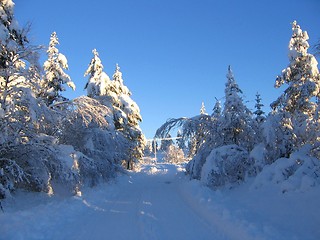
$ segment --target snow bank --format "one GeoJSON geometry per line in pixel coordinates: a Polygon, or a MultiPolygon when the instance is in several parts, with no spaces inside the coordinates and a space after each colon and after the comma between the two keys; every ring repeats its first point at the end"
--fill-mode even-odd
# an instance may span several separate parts
{"type": "Polygon", "coordinates": [[[254,189],[271,184],[279,185],[278,186],[282,192],[294,191],[307,192],[312,188],[320,185],[320,163],[318,159],[309,156],[302,151],[294,152],[289,158],[282,158],[278,159],[273,163],[271,165],[267,165],[263,168],[262,172],[258,174],[254,181],[253,185],[254,189]]]}
{"type": "Polygon", "coordinates": [[[257,189],[251,188],[252,182],[246,182],[238,187],[229,190],[224,189],[213,191],[209,188],[202,185],[200,181],[196,180],[189,181],[181,181],[180,193],[190,206],[197,214],[201,215],[206,222],[215,227],[216,231],[220,231],[224,233],[224,239],[237,239],[241,240],[245,239],[284,240],[296,240],[300,239],[309,240],[319,240],[320,232],[318,225],[320,221],[320,216],[318,210],[318,200],[320,197],[320,190],[319,186],[311,189],[306,192],[291,192],[284,194],[280,193],[276,185],[266,185],[257,189]]]}

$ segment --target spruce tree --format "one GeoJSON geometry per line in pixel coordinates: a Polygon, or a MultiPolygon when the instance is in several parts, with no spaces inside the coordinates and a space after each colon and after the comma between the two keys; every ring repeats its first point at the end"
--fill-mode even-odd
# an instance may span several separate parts
{"type": "Polygon", "coordinates": [[[256,96],[255,102],[256,100],[255,107],[255,111],[252,113],[256,116],[255,118],[258,124],[259,122],[259,124],[265,121],[265,113],[262,109],[263,105],[264,106],[261,102],[262,101],[261,96],[257,91],[256,96]]]}
{"type": "Polygon", "coordinates": [[[225,89],[225,101],[221,119],[221,123],[219,126],[221,132],[223,145],[236,144],[245,148],[248,149],[252,148],[253,142],[254,131],[252,125],[252,114],[248,108],[244,105],[242,97],[239,95],[243,93],[242,92],[235,80],[233,73],[230,66],[228,68],[226,88],[225,89]]]}

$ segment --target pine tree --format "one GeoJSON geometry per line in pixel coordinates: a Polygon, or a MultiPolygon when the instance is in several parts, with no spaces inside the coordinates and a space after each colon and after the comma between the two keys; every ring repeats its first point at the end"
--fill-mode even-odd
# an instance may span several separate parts
{"type": "Polygon", "coordinates": [[[68,69],[67,59],[64,55],[60,53],[56,46],[59,44],[56,32],[53,32],[51,35],[49,45],[47,52],[48,58],[44,64],[44,68],[45,74],[41,83],[43,92],[40,94],[48,106],[53,104],[55,102],[64,101],[67,99],[61,95],[60,92],[65,91],[64,83],[65,84],[75,90],[75,86],[71,79],[69,75],[64,72],[64,69],[68,69]]]}
{"type": "Polygon", "coordinates": [[[221,119],[221,123],[219,127],[221,132],[223,145],[236,144],[245,148],[248,149],[252,148],[253,142],[254,131],[252,125],[252,114],[248,108],[244,105],[242,97],[239,95],[243,93],[242,92],[235,80],[235,79],[230,66],[228,68],[226,88],[225,89],[225,101],[221,119]]]}

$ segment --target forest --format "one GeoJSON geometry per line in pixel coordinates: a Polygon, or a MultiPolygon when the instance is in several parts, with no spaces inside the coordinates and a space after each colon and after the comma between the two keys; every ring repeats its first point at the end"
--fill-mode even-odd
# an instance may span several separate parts
{"type": "MultiPolygon", "coordinates": [[[[56,32],[52,33],[46,48],[47,59],[41,64],[39,59],[43,47],[31,44],[28,37],[29,27],[20,28],[14,16],[13,1],[1,1],[0,12],[0,44],[1,48],[0,69],[0,199],[5,198],[17,189],[54,194],[60,191],[75,194],[84,186],[94,186],[103,181],[107,181],[126,169],[133,170],[135,164],[141,160],[150,147],[146,148],[146,140],[139,126],[142,119],[138,105],[132,100],[130,90],[125,86],[119,65],[115,65],[115,70],[111,78],[105,73],[97,49],[92,50],[92,59],[88,61],[88,69],[83,71],[88,80],[85,86],[88,95],[69,100],[62,94],[68,88],[75,89],[75,85],[67,73],[68,63],[66,56],[59,52],[59,40],[56,32]]],[[[320,78],[317,60],[313,54],[309,53],[308,35],[295,20],[292,24],[292,35],[289,41],[288,66],[281,71],[275,82],[275,88],[284,87],[285,91],[271,104],[272,112],[266,113],[262,110],[263,104],[259,93],[256,97],[255,111],[250,111],[245,103],[231,67],[227,68],[224,103],[217,101],[211,114],[207,114],[203,105],[200,115],[189,118],[170,119],[156,131],[155,138],[170,138],[173,132],[177,132],[178,142],[175,147],[162,147],[163,151],[171,150],[171,155],[178,151],[172,161],[181,158],[189,160],[185,172],[193,179],[197,179],[213,189],[224,187],[234,188],[250,177],[254,178],[257,186],[270,183],[280,184],[282,191],[305,190],[319,185],[320,181],[320,127],[319,116],[320,78]]]]}

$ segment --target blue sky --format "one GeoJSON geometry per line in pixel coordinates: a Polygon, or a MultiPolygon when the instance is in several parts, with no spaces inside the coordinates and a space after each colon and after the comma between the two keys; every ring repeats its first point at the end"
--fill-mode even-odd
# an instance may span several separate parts
{"type": "Polygon", "coordinates": [[[120,66],[125,83],[133,93],[132,97],[140,107],[143,120],[141,127],[147,138],[152,138],[157,128],[169,118],[186,116],[190,117],[198,114],[203,100],[208,113],[211,113],[216,97],[220,99],[224,96],[225,77],[228,65],[232,66],[236,80],[243,92],[249,108],[253,108],[256,91],[260,93],[267,112],[269,104],[279,96],[281,89],[274,89],[273,85],[277,74],[288,65],[287,48],[291,35],[291,22],[296,19],[303,30],[308,31],[310,46],[320,40],[320,1],[316,0],[280,0],[253,0],[249,1],[225,0],[221,1],[205,0],[67,0],[44,1],[40,0],[15,0],[15,15],[22,26],[29,22],[33,23],[29,39],[35,44],[48,45],[51,32],[56,31],[60,41],[59,50],[67,57],[69,65],[68,73],[77,86],[76,92],[67,91],[65,95],[71,99],[86,93],[83,89],[87,80],[83,75],[92,57],[92,49],[97,49],[107,74],[112,77],[117,62],[120,66]]]}

